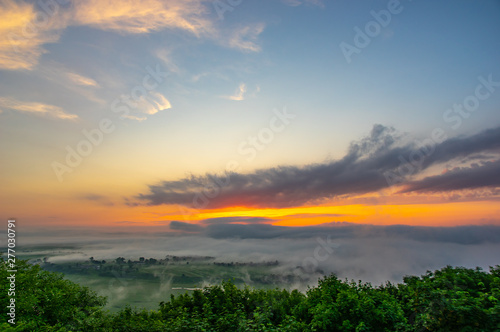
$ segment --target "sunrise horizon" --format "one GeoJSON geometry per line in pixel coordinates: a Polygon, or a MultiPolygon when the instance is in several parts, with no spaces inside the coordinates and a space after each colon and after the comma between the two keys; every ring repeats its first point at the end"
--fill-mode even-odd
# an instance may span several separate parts
{"type": "Polygon", "coordinates": [[[2,144],[0,210],[5,222],[15,219],[18,243],[29,249],[38,244],[82,244],[82,251],[67,254],[84,261],[115,259],[123,252],[137,260],[145,250],[154,260],[175,253],[267,262],[279,260],[294,268],[315,254],[319,242],[335,245],[318,265],[318,271],[371,280],[400,280],[405,273],[418,273],[448,265],[485,267],[499,263],[494,257],[500,247],[500,73],[498,60],[500,41],[493,31],[500,31],[499,2],[382,0],[363,2],[308,0],[231,1],[223,0],[85,0],[0,0],[0,137],[2,144]]]}

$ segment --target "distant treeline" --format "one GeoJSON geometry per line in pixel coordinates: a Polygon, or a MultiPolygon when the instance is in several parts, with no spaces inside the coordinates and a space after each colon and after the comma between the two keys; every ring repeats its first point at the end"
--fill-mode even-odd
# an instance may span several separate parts
{"type": "Polygon", "coordinates": [[[157,310],[149,311],[127,307],[113,315],[102,309],[107,300],[88,289],[63,278],[62,274],[42,270],[38,265],[31,265],[24,261],[17,261],[15,280],[15,296],[9,290],[11,273],[5,262],[0,260],[0,305],[4,311],[0,317],[0,331],[176,331],[383,331],[500,331],[500,266],[492,267],[487,273],[479,268],[473,269],[448,267],[420,276],[406,276],[401,284],[388,283],[375,287],[368,283],[341,280],[333,275],[321,279],[317,287],[311,288],[304,294],[297,291],[276,290],[239,289],[230,281],[178,296],[172,296],[170,301],[161,302],[157,310]],[[12,297],[15,299],[15,326],[7,322],[10,318],[7,314],[12,297]]]}
{"type": "MultiPolygon", "coordinates": [[[[216,258],[209,256],[184,256],[166,255],[164,259],[159,259],[152,258],[146,259],[145,257],[141,257],[136,261],[129,259],[128,260],[123,257],[117,257],[117,258],[107,262],[106,260],[97,260],[92,257],[89,258],[89,263],[99,265],[108,263],[125,264],[166,264],[169,262],[174,262],[191,261],[196,262],[212,260],[216,258]]],[[[32,261],[35,263],[46,263],[50,264],[49,257],[45,257],[42,259],[39,258],[32,261]]],[[[76,264],[81,264],[80,262],[76,264]]]]}
{"type": "Polygon", "coordinates": [[[215,262],[212,264],[219,266],[233,267],[234,266],[278,266],[280,261],[276,260],[274,261],[254,262],[215,262]]]}

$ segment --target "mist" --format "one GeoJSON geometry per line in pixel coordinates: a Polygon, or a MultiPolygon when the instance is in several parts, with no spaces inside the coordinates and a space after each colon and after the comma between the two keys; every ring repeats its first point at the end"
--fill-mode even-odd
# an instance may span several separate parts
{"type": "MultiPolygon", "coordinates": [[[[404,275],[421,275],[427,271],[441,268],[447,265],[486,268],[499,264],[498,257],[500,250],[500,226],[421,227],[413,226],[381,226],[344,224],[340,226],[325,225],[305,227],[283,227],[267,225],[245,225],[223,224],[201,227],[198,233],[174,233],[166,231],[144,234],[104,231],[85,231],[57,229],[44,232],[39,230],[35,232],[23,231],[18,249],[50,254],[49,262],[83,261],[93,257],[97,260],[112,260],[118,257],[137,261],[140,257],[162,259],[167,255],[184,256],[212,256],[216,262],[266,262],[279,260],[279,264],[270,268],[270,273],[296,275],[301,283],[295,287],[303,290],[308,286],[314,286],[320,277],[333,273],[339,277],[377,284],[392,282],[401,282],[404,275]],[[43,249],[48,245],[60,247],[61,249],[43,249]],[[261,228],[266,232],[259,232],[261,228]]],[[[211,278],[207,275],[207,284],[211,278]]]]}

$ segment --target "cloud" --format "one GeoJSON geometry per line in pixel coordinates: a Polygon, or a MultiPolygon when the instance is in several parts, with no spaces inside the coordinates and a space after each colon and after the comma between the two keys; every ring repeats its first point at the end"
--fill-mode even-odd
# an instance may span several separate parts
{"type": "MultiPolygon", "coordinates": [[[[197,37],[211,39],[226,47],[235,48],[245,52],[257,52],[262,49],[257,43],[258,38],[265,28],[265,23],[253,23],[245,26],[222,30],[214,24],[214,20],[208,15],[212,2],[204,0],[171,0],[167,1],[151,0],[136,1],[132,0],[111,0],[105,1],[93,0],[73,1],[74,8],[72,24],[90,26],[103,30],[108,30],[123,34],[145,34],[168,29],[174,29],[187,32],[197,37]]],[[[156,55],[165,62],[171,71],[178,72],[178,68],[169,57],[169,53],[162,50],[156,55]]]]}
{"type": "Polygon", "coordinates": [[[62,29],[66,27],[68,16],[63,13],[56,16],[51,16],[43,12],[36,11],[34,4],[21,1],[5,0],[0,3],[0,16],[2,19],[0,22],[0,69],[15,70],[31,70],[37,65],[39,57],[46,52],[41,45],[45,44],[58,42],[62,29]]]}
{"type": "MultiPolygon", "coordinates": [[[[321,202],[326,199],[344,195],[359,195],[384,189],[392,185],[401,185],[411,183],[411,179],[433,166],[446,162],[452,163],[459,159],[483,153],[500,153],[500,128],[490,129],[468,137],[451,138],[433,146],[420,147],[413,143],[398,145],[402,138],[394,129],[376,124],[368,136],[351,144],[347,153],[342,159],[303,166],[284,166],[258,170],[247,174],[236,173],[195,175],[180,180],[160,182],[149,186],[149,193],[138,194],[137,198],[148,205],[178,204],[196,208],[214,208],[234,206],[261,207],[289,207],[321,202]],[[417,158],[418,163],[411,164],[406,161],[419,154],[414,153],[419,151],[422,158],[417,158]],[[210,192],[209,200],[203,192],[210,192]]],[[[498,162],[487,166],[490,174],[498,174],[498,162]]],[[[481,187],[484,183],[482,178],[476,177],[471,180],[481,180],[481,187]]],[[[495,187],[497,181],[491,181],[495,187]]]]}
{"type": "Polygon", "coordinates": [[[171,51],[166,49],[160,49],[155,52],[155,54],[164,64],[168,69],[170,71],[175,73],[179,73],[180,71],[179,67],[176,65],[172,59],[171,55],[171,51]]]}
{"type": "Polygon", "coordinates": [[[144,113],[150,115],[156,114],[157,112],[171,108],[171,105],[168,99],[159,92],[152,91],[145,97],[141,97],[141,102],[139,102],[138,107],[139,110],[144,113]]]}
{"type": "Polygon", "coordinates": [[[238,28],[233,28],[230,34],[222,38],[222,42],[229,47],[238,49],[244,52],[258,52],[261,50],[261,46],[256,43],[259,36],[263,31],[265,27],[265,23],[257,23],[238,28]]]}
{"type": "Polygon", "coordinates": [[[141,95],[140,100],[139,97],[134,108],[142,114],[135,115],[125,115],[122,117],[132,120],[141,122],[147,119],[147,115],[153,115],[161,111],[169,109],[172,107],[170,101],[162,94],[158,92],[154,91],[150,91],[147,95],[141,95]]]}
{"type": "Polygon", "coordinates": [[[240,101],[244,100],[244,95],[246,92],[247,91],[245,83],[240,83],[234,94],[235,95],[227,96],[223,96],[223,98],[230,100],[236,101],[240,101]]]}
{"type": "Polygon", "coordinates": [[[123,117],[128,119],[136,121],[141,122],[147,119],[148,118],[144,116],[142,117],[130,115],[124,115],[123,117]]]}
{"type": "MultiPolygon", "coordinates": [[[[0,16],[2,20],[0,24],[0,69],[15,70],[31,70],[37,65],[41,55],[47,52],[43,47],[44,44],[58,42],[63,30],[70,26],[88,26],[121,34],[147,34],[168,29],[186,32],[198,38],[207,38],[227,47],[238,49],[245,52],[255,52],[260,51],[260,46],[256,42],[259,35],[264,30],[264,24],[259,23],[237,28],[233,28],[222,31],[214,25],[214,21],[209,14],[210,2],[203,0],[144,0],[140,1],[130,0],[112,0],[102,1],[98,0],[72,1],[70,6],[62,6],[53,1],[54,6],[49,6],[49,10],[40,10],[31,2],[8,0],[2,0],[0,4],[0,16]]],[[[168,55],[161,50],[157,56],[167,64],[170,71],[177,72],[178,68],[168,59],[168,55]]],[[[95,81],[86,80],[81,77],[73,77],[77,83],[94,86],[95,81]]]]}
{"type": "MultiPolygon", "coordinates": [[[[277,226],[266,224],[236,224],[228,218],[224,222],[209,224],[205,229],[204,235],[217,239],[229,238],[252,239],[271,239],[275,238],[302,239],[321,237],[327,235],[332,240],[362,238],[370,239],[391,237],[423,242],[430,242],[453,243],[467,245],[474,245],[486,243],[500,243],[500,226],[487,225],[479,226],[435,227],[408,226],[404,225],[379,226],[358,224],[340,223],[335,223],[312,226],[297,227],[277,226]]],[[[198,232],[202,233],[200,228],[198,232]]]]}
{"type": "Polygon", "coordinates": [[[257,96],[257,95],[261,90],[260,85],[256,85],[255,88],[256,89],[252,92],[251,97],[253,97],[253,98],[257,96]]]}
{"type": "Polygon", "coordinates": [[[436,145],[433,153],[429,157],[424,159],[422,167],[426,168],[433,164],[444,162],[458,158],[472,157],[474,154],[487,151],[500,151],[500,128],[491,128],[483,131],[475,135],[468,137],[456,137],[448,139],[441,144],[436,145]]]}
{"type": "Polygon", "coordinates": [[[482,187],[500,187],[500,160],[496,160],[496,161],[484,162],[479,165],[474,163],[471,167],[458,167],[439,175],[427,177],[421,180],[408,183],[406,187],[402,192],[437,192],[458,190],[467,189],[474,189],[482,187]]]}
{"type": "Polygon", "coordinates": [[[95,81],[92,79],[75,73],[69,72],[66,75],[72,82],[78,85],[84,86],[99,87],[99,84],[95,81]]]}
{"type": "Polygon", "coordinates": [[[105,106],[108,102],[98,97],[98,89],[100,86],[94,79],[80,74],[60,63],[54,61],[46,60],[43,66],[39,66],[34,74],[42,79],[53,82],[53,83],[61,86],[63,90],[68,90],[84,97],[86,101],[91,101],[105,106]]]}
{"type": "Polygon", "coordinates": [[[83,194],[76,197],[79,199],[81,199],[95,203],[107,206],[112,206],[115,204],[107,197],[102,195],[91,193],[86,193],[88,194],[83,194]]]}
{"type": "Polygon", "coordinates": [[[153,0],[144,0],[140,1],[128,0],[112,0],[108,1],[94,0],[89,0],[85,1],[75,1],[73,4],[74,8],[74,18],[75,24],[92,26],[104,30],[109,30],[124,34],[143,34],[162,30],[167,28],[180,30],[189,32],[197,36],[208,34],[212,32],[214,28],[211,22],[206,17],[207,9],[201,0],[171,0],[167,1],[153,0]]]}
{"type": "Polygon", "coordinates": [[[52,105],[45,104],[36,102],[24,102],[16,100],[12,98],[0,97],[0,109],[3,108],[21,112],[33,113],[33,114],[53,117],[58,119],[67,120],[74,120],[78,119],[78,115],[66,113],[62,108],[52,105]]]}
{"type": "Polygon", "coordinates": [[[475,245],[489,243],[500,244],[500,226],[493,225],[442,227],[433,227],[398,225],[381,226],[365,224],[354,224],[346,222],[335,222],[312,226],[293,227],[265,224],[273,220],[265,218],[227,217],[201,220],[199,224],[192,224],[184,222],[174,221],[170,222],[170,229],[196,233],[210,238],[219,239],[308,239],[328,236],[330,240],[352,239],[397,238],[421,242],[450,243],[465,245],[475,245]],[[242,221],[247,222],[242,225],[242,221]]]}
{"type": "MultiPolygon", "coordinates": [[[[328,239],[333,241],[342,240],[348,241],[355,240],[365,241],[371,239],[398,239],[404,241],[413,241],[423,243],[448,243],[472,246],[484,244],[500,244],[500,225],[473,225],[446,227],[435,227],[400,225],[381,225],[359,224],[344,222],[334,222],[311,226],[277,226],[266,223],[271,219],[260,217],[236,217],[211,218],[202,220],[197,224],[178,221],[161,221],[162,224],[168,223],[170,229],[191,234],[195,233],[200,237],[220,240],[224,239],[287,240],[328,239]],[[244,220],[245,224],[240,223],[244,220]]],[[[175,235],[166,232],[164,236],[175,235]]]]}

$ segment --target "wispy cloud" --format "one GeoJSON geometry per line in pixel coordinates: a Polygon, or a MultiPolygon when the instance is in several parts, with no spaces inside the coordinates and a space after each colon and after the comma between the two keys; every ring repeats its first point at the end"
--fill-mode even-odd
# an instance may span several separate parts
{"type": "Polygon", "coordinates": [[[96,81],[92,79],[75,73],[69,72],[68,74],[67,72],[67,77],[74,83],[78,85],[84,86],[99,87],[99,85],[96,81]]]}
{"type": "Polygon", "coordinates": [[[244,96],[247,90],[246,85],[245,83],[240,83],[240,84],[233,95],[227,96],[223,96],[222,98],[235,101],[240,101],[244,100],[244,96]]]}
{"type": "Polygon", "coordinates": [[[35,102],[25,102],[16,100],[12,98],[0,97],[0,109],[9,109],[15,111],[31,113],[38,115],[54,117],[54,118],[66,120],[74,120],[78,119],[78,115],[66,113],[63,109],[57,106],[51,105],[35,102]]]}
{"type": "Polygon", "coordinates": [[[260,85],[256,85],[255,89],[251,95],[252,97],[256,97],[259,92],[261,91],[260,85]]]}
{"type": "Polygon", "coordinates": [[[171,108],[171,104],[167,98],[160,93],[152,91],[146,98],[142,97],[143,101],[140,105],[139,103],[139,108],[143,113],[151,115],[156,114],[157,112],[171,108]]]}
{"type": "Polygon", "coordinates": [[[66,25],[68,17],[62,13],[56,18],[50,17],[40,23],[37,19],[37,12],[34,4],[22,1],[6,0],[0,1],[0,35],[0,69],[15,70],[31,70],[37,65],[39,57],[46,52],[41,45],[58,41],[62,30],[66,25]]]}
{"type": "Polygon", "coordinates": [[[261,51],[261,46],[257,44],[258,36],[264,31],[265,25],[264,23],[257,23],[238,28],[233,29],[227,37],[222,38],[223,44],[227,44],[229,47],[238,49],[244,52],[257,52],[261,51]]]}
{"type": "Polygon", "coordinates": [[[156,91],[151,91],[145,96],[141,96],[140,100],[136,102],[135,110],[141,113],[133,115],[124,115],[124,118],[141,122],[147,119],[149,115],[153,115],[161,111],[169,109],[172,107],[170,101],[162,94],[156,91]]]}
{"type": "Polygon", "coordinates": [[[140,1],[130,0],[111,0],[107,1],[97,0],[88,0],[86,1],[75,1],[73,4],[75,9],[74,18],[76,24],[92,26],[104,30],[111,30],[123,34],[143,34],[161,30],[167,28],[173,28],[189,32],[197,36],[213,32],[213,23],[206,17],[207,9],[201,0],[172,0],[168,1],[152,0],[144,0],[140,1]]]}
{"type": "Polygon", "coordinates": [[[35,74],[41,78],[49,81],[60,86],[64,90],[68,90],[84,97],[87,101],[91,101],[103,105],[107,102],[98,96],[98,88],[101,87],[99,83],[93,79],[78,72],[74,69],[60,63],[53,61],[45,61],[44,65],[37,68],[35,74]]]}
{"type": "MultiPolygon", "coordinates": [[[[207,38],[229,48],[235,48],[245,52],[258,52],[261,48],[257,43],[258,36],[264,29],[264,24],[258,23],[239,28],[232,28],[224,31],[215,25],[212,17],[208,14],[210,10],[210,3],[204,0],[144,0],[140,1],[128,0],[114,0],[102,1],[96,0],[72,1],[71,6],[63,9],[61,5],[50,15],[43,12],[38,12],[34,3],[22,1],[4,0],[0,2],[0,16],[2,20],[0,24],[0,69],[19,70],[23,69],[30,70],[36,66],[41,55],[47,51],[43,48],[44,44],[57,42],[63,30],[69,26],[80,25],[90,26],[98,29],[111,31],[121,34],[146,34],[168,29],[172,29],[186,32],[199,38],[207,38]],[[41,14],[48,18],[42,22],[36,18],[41,14]]],[[[156,55],[165,62],[171,71],[177,72],[178,68],[168,56],[168,52],[161,51],[156,55]]],[[[79,80],[80,84],[93,85],[91,81],[85,80],[79,80]]]]}
{"type": "Polygon", "coordinates": [[[179,67],[175,64],[173,60],[171,55],[171,51],[166,49],[160,49],[155,52],[155,54],[163,63],[168,69],[170,71],[174,73],[179,73],[180,71],[179,67]]]}
{"type": "Polygon", "coordinates": [[[88,193],[86,194],[78,195],[77,198],[80,199],[93,202],[99,204],[107,206],[113,206],[114,204],[108,197],[101,195],[92,193],[88,193]]]}
{"type": "Polygon", "coordinates": [[[124,115],[124,119],[125,118],[136,121],[141,122],[147,119],[147,117],[143,116],[124,115]]]}
{"type": "Polygon", "coordinates": [[[485,164],[476,169],[458,170],[447,175],[432,177],[419,182],[411,182],[412,178],[424,174],[431,166],[446,163],[452,164],[465,157],[471,157],[485,152],[497,154],[500,150],[500,128],[490,129],[468,137],[453,138],[436,145],[434,151],[417,166],[405,165],[414,168],[414,172],[410,174],[400,172],[402,158],[407,158],[418,150],[414,144],[398,145],[397,134],[390,128],[379,125],[375,125],[370,135],[361,140],[352,143],[347,154],[340,160],[304,166],[285,166],[259,170],[249,174],[229,173],[223,175],[211,174],[200,176],[193,176],[175,181],[166,181],[149,186],[150,193],[138,195],[139,199],[150,205],[177,204],[192,206],[195,195],[202,192],[208,184],[222,183],[219,194],[210,200],[209,208],[236,206],[261,207],[284,207],[304,205],[343,195],[360,195],[384,189],[390,185],[386,176],[388,172],[400,175],[400,181],[397,185],[410,184],[408,191],[417,190],[440,185],[441,190],[479,187],[483,186],[498,187],[498,181],[494,180],[488,181],[488,176],[500,177],[500,165],[498,161],[485,164]],[[464,172],[468,173],[466,179],[460,179],[464,172]],[[482,170],[486,176],[481,175],[482,170]]]}

